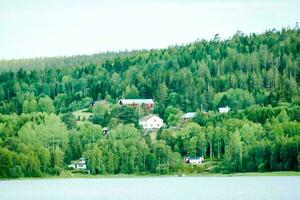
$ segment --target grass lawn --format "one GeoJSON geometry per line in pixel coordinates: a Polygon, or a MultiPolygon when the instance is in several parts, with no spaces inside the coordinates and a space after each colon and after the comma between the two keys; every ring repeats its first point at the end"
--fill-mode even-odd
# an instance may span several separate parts
{"type": "MultiPolygon", "coordinates": [[[[74,174],[72,170],[64,170],[59,176],[49,175],[45,175],[41,177],[34,177],[18,178],[19,180],[26,179],[24,180],[31,179],[50,179],[71,178],[134,178],[153,177],[151,178],[160,177],[178,177],[178,173],[166,174],[167,175],[151,174],[118,174],[112,175],[114,174],[95,175],[91,175],[83,173],[75,173],[74,174]]],[[[296,172],[297,171],[279,171],[275,172],[258,172],[236,173],[229,174],[215,173],[211,173],[207,172],[199,173],[183,174],[184,177],[229,177],[250,176],[300,176],[300,171],[296,172]]],[[[7,179],[1,179],[4,180],[14,180],[13,178],[9,178],[7,179]]]]}
{"type": "MultiPolygon", "coordinates": [[[[49,176],[55,178],[123,178],[127,178],[148,177],[153,177],[174,176],[178,176],[178,174],[176,173],[163,175],[153,174],[120,174],[112,175],[108,174],[104,175],[91,175],[79,173],[73,173],[70,171],[63,171],[60,176],[49,176]]],[[[238,173],[227,174],[217,173],[209,173],[207,172],[201,173],[183,174],[183,176],[191,177],[198,176],[223,176],[227,177],[234,176],[300,176],[300,172],[292,171],[280,171],[276,172],[264,172],[238,173]]]]}

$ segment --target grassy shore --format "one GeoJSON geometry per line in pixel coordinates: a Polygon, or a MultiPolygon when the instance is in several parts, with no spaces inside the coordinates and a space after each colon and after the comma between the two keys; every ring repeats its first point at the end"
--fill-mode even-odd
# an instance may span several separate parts
{"type": "Polygon", "coordinates": [[[230,177],[233,176],[300,176],[300,172],[292,171],[278,171],[276,172],[254,172],[236,173],[227,174],[217,173],[209,173],[191,174],[186,175],[188,176],[226,176],[230,177]]]}
{"type": "MultiPolygon", "coordinates": [[[[92,175],[81,173],[73,173],[69,170],[64,170],[59,176],[49,175],[45,175],[41,177],[32,177],[20,178],[16,179],[10,178],[0,179],[0,181],[3,180],[21,180],[26,179],[24,180],[33,179],[54,179],[73,178],[141,178],[150,177],[154,178],[159,177],[178,177],[178,173],[162,175],[156,174],[112,174],[96,175],[92,175]]],[[[278,171],[276,172],[259,172],[237,173],[226,174],[218,173],[198,173],[184,174],[181,176],[186,177],[234,177],[251,176],[255,177],[256,176],[300,176],[300,171],[296,172],[297,171],[278,171]]]]}
{"type": "MultiPolygon", "coordinates": [[[[60,176],[47,176],[47,178],[128,178],[149,177],[172,177],[176,176],[177,178],[178,174],[176,173],[163,175],[153,174],[117,174],[113,175],[109,174],[103,175],[92,175],[77,173],[72,173],[72,171],[63,171],[60,176]]],[[[183,176],[190,177],[213,176],[227,177],[236,176],[300,176],[300,172],[292,171],[280,171],[276,172],[264,172],[238,173],[227,174],[217,173],[205,173],[187,174],[183,174],[183,176]]]]}

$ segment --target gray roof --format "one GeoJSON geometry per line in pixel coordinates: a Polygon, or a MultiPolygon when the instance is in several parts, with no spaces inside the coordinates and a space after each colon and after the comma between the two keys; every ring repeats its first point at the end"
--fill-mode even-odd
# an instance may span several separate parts
{"type": "Polygon", "coordinates": [[[120,102],[119,103],[123,105],[131,105],[135,104],[139,105],[144,104],[154,104],[154,101],[151,99],[122,99],[118,101],[120,102]]]}
{"type": "Polygon", "coordinates": [[[148,114],[150,115],[145,116],[138,121],[142,122],[140,121],[146,121],[151,118],[153,117],[157,117],[160,118],[158,116],[153,114],[148,114]]]}
{"type": "Polygon", "coordinates": [[[187,119],[194,118],[196,114],[196,112],[189,112],[185,114],[181,117],[184,119],[187,119]]]}
{"type": "Polygon", "coordinates": [[[200,157],[187,157],[187,159],[192,160],[198,160],[202,157],[198,156],[200,157]]]}

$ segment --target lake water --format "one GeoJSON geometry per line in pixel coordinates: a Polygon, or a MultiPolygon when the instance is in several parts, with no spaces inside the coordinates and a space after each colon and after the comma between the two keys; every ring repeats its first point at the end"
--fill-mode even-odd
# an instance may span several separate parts
{"type": "Polygon", "coordinates": [[[293,200],[300,199],[300,176],[294,176],[290,177],[158,177],[124,178],[70,179],[46,179],[18,180],[0,181],[0,199],[3,200],[79,200],[134,200],[153,200],[165,199],[172,200],[229,200],[233,199],[250,200],[286,200],[284,199],[293,200]]]}

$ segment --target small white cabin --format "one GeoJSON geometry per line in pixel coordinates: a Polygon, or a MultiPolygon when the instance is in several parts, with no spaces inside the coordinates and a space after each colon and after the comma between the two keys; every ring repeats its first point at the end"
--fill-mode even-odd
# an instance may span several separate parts
{"type": "Polygon", "coordinates": [[[139,120],[139,124],[143,127],[144,130],[148,130],[149,131],[158,129],[164,126],[163,120],[159,117],[153,114],[149,114],[151,115],[148,115],[144,117],[139,120]]]}
{"type": "Polygon", "coordinates": [[[226,107],[219,107],[218,109],[220,114],[221,113],[227,113],[231,110],[230,109],[227,105],[226,107]]]}
{"type": "Polygon", "coordinates": [[[196,116],[196,112],[187,112],[189,113],[185,113],[182,117],[182,119],[186,121],[192,119],[196,116]]]}
{"type": "Polygon", "coordinates": [[[189,164],[199,164],[204,163],[204,157],[186,157],[185,160],[186,163],[189,164]]]}
{"type": "Polygon", "coordinates": [[[108,127],[106,127],[102,128],[102,130],[104,135],[108,133],[109,130],[108,127]]]}

